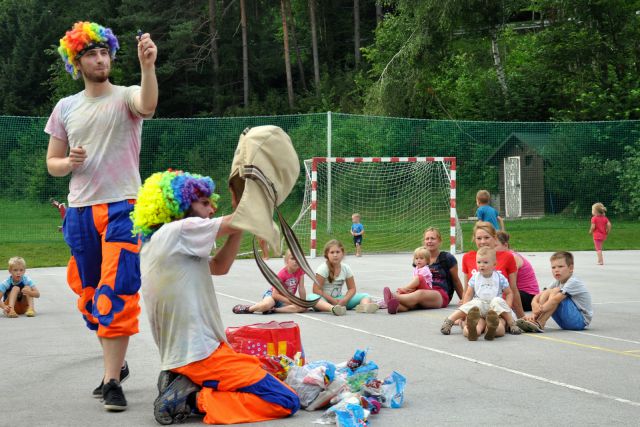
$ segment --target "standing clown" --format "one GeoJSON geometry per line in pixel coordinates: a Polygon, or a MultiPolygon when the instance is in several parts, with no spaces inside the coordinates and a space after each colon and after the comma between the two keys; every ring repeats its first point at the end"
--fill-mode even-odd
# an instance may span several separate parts
{"type": "MultiPolygon", "coordinates": [[[[158,380],[159,395],[154,404],[154,417],[161,424],[170,424],[184,420],[193,413],[204,415],[204,422],[208,424],[230,424],[263,421],[287,417],[299,410],[299,399],[293,390],[262,368],[257,357],[236,353],[227,343],[211,275],[223,275],[228,272],[237,254],[243,232],[230,225],[235,214],[214,218],[218,196],[214,192],[214,184],[211,178],[177,171],[167,171],[151,175],[139,191],[138,200],[133,212],[134,231],[141,234],[143,242],[141,252],[142,291],[153,335],[160,353],[162,371],[158,380]],[[211,257],[217,237],[228,236],[223,246],[211,257]]],[[[237,207],[236,196],[232,193],[232,206],[237,207]]]]}
{"type": "Polygon", "coordinates": [[[103,399],[105,409],[112,411],[126,410],[127,402],[120,383],[130,375],[125,359],[130,337],[138,332],[140,272],[138,239],[132,237],[130,216],[141,181],[139,173],[139,158],[143,119],[152,117],[157,105],[158,89],[155,68],[157,49],[149,34],[139,35],[137,49],[141,72],[141,85],[125,87],[112,84],[109,80],[112,62],[119,47],[118,40],[110,29],[93,22],[77,22],[62,38],[58,49],[67,70],[74,79],[81,77],[84,83],[84,91],[60,100],[49,117],[45,131],[50,136],[47,155],[47,169],[52,176],[61,177],[71,174],[67,211],[63,227],[65,241],[72,251],[67,270],[68,284],[78,296],[77,306],[90,330],[95,331],[102,349],[104,369],[100,384],[91,395],[103,399]]]}

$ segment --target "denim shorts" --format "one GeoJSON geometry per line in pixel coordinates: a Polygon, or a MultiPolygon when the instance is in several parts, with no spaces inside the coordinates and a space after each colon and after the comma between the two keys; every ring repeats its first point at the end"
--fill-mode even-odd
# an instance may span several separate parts
{"type": "Polygon", "coordinates": [[[553,320],[563,329],[568,330],[581,330],[585,329],[585,322],[584,317],[576,305],[568,295],[558,306],[554,313],[552,315],[553,320]]]}

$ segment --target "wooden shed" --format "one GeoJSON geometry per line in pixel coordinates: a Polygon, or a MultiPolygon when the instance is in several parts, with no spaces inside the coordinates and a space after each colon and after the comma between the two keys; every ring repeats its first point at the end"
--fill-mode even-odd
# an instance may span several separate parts
{"type": "Polygon", "coordinates": [[[518,132],[510,134],[487,160],[485,164],[491,164],[497,166],[499,172],[500,214],[506,218],[541,217],[545,214],[544,181],[544,175],[545,161],[543,156],[544,148],[550,140],[550,133],[534,133],[518,132]]]}

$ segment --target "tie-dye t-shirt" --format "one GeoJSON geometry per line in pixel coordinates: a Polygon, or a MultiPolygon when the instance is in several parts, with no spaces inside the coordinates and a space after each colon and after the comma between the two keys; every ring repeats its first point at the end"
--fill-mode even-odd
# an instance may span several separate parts
{"type": "Polygon", "coordinates": [[[87,157],[83,166],[72,172],[69,188],[68,203],[70,207],[80,207],[131,199],[135,199],[141,182],[139,172],[139,158],[143,117],[135,108],[133,101],[135,94],[141,90],[139,86],[124,87],[112,85],[110,94],[92,98],[86,96],[84,91],[62,99],[58,102],[49,118],[45,129],[45,133],[68,143],[69,147],[84,147],[87,153],[87,157]]]}

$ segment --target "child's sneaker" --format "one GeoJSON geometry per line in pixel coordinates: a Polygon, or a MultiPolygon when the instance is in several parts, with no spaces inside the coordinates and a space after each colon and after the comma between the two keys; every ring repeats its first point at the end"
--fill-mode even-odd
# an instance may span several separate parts
{"type": "Polygon", "coordinates": [[[346,307],[341,305],[334,305],[331,310],[334,315],[337,316],[342,316],[346,314],[346,307]]]}
{"type": "Polygon", "coordinates": [[[480,311],[478,307],[474,307],[469,310],[467,317],[468,341],[475,341],[478,339],[477,326],[480,316],[480,311]]]}
{"type": "Polygon", "coordinates": [[[250,311],[250,305],[247,305],[239,304],[235,306],[234,306],[232,310],[234,314],[249,314],[253,313],[250,311]]]}
{"type": "Polygon", "coordinates": [[[121,384],[112,378],[108,383],[104,385],[102,389],[102,393],[104,401],[104,407],[109,411],[124,411],[127,406],[127,402],[122,389],[121,384]]]}
{"type": "Polygon", "coordinates": [[[486,320],[487,324],[485,336],[484,335],[485,340],[493,340],[495,337],[496,331],[499,325],[499,317],[494,310],[490,310],[487,314],[486,320]]]}
{"type": "Polygon", "coordinates": [[[182,375],[178,375],[175,380],[170,383],[163,393],[158,396],[154,402],[154,416],[157,422],[163,425],[167,425],[183,421],[197,408],[192,408],[189,404],[188,400],[190,395],[202,389],[195,384],[187,377],[182,375]]]}
{"type": "Polygon", "coordinates": [[[527,332],[536,332],[540,333],[544,332],[544,330],[537,321],[530,321],[523,318],[516,320],[516,324],[522,331],[527,332]]]}
{"type": "Polygon", "coordinates": [[[450,335],[452,327],[453,327],[454,323],[453,321],[448,318],[445,318],[440,330],[442,334],[446,335],[450,335]]]}
{"type": "Polygon", "coordinates": [[[378,311],[379,307],[376,303],[368,303],[362,304],[363,303],[359,304],[355,307],[355,311],[359,313],[366,313],[370,314],[378,311]]]}
{"type": "Polygon", "coordinates": [[[30,308],[25,312],[25,315],[28,317],[35,317],[36,313],[34,309],[30,308]]]}
{"type": "Polygon", "coordinates": [[[18,316],[18,315],[15,311],[13,307],[10,307],[10,309],[8,313],[5,315],[9,318],[17,318],[18,316]]]}
{"type": "MultiPolygon", "coordinates": [[[[128,366],[128,364],[125,359],[125,361],[124,366],[121,368],[119,382],[122,383],[127,379],[128,379],[130,374],[128,366]]],[[[94,389],[92,393],[92,397],[102,399],[103,397],[103,389],[104,383],[105,382],[101,381],[100,385],[94,389]]]]}
{"type": "Polygon", "coordinates": [[[509,333],[513,335],[519,335],[523,332],[522,331],[515,323],[510,325],[507,327],[509,333]]]}

